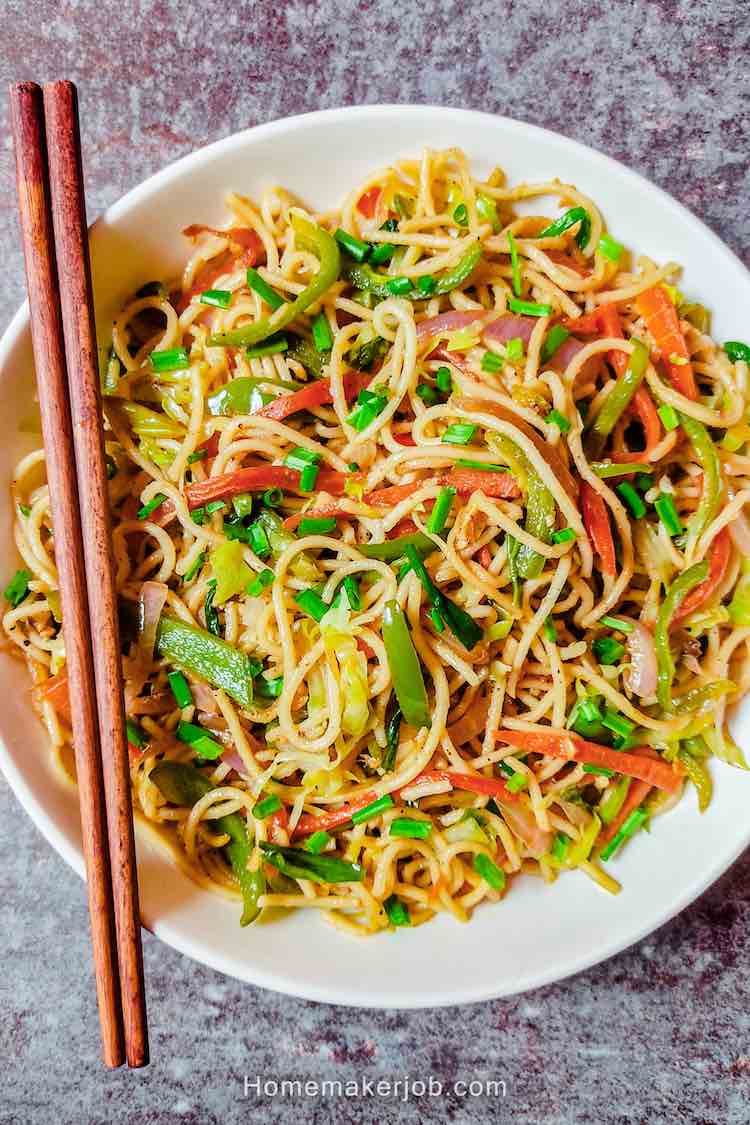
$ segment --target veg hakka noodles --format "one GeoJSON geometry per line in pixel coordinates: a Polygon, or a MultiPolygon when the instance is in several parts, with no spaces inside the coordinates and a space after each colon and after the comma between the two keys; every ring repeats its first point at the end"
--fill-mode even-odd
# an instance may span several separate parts
{"type": "MultiPolygon", "coordinates": [[[[357,185],[338,212],[310,213],[285,188],[269,188],[257,202],[232,194],[228,229],[189,226],[183,277],[146,282],[123,306],[101,361],[134,806],[171,839],[178,859],[200,882],[242,900],[243,925],[267,907],[319,907],[336,926],[358,934],[423,922],[442,910],[464,921],[481,901],[497,902],[521,871],[551,881],[574,867],[614,894],[619,890],[609,861],[652,817],[671,808],[691,782],[702,810],[711,798],[710,758],[746,765],[726,729],[726,708],[750,686],[750,530],[742,509],[750,498],[747,344],[713,342],[708,311],[676,289],[679,267],[635,257],[609,233],[592,199],[559,181],[510,187],[499,169],[476,181],[459,149],[399,162],[357,185]]],[[[27,658],[35,700],[62,768],[73,771],[64,645],[43,450],[22,459],[14,478],[15,540],[24,565],[7,587],[4,629],[27,658]]]]}

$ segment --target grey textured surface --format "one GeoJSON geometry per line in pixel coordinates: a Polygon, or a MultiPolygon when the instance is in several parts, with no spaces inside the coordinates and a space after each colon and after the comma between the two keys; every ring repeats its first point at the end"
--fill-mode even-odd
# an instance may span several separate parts
{"type": "MultiPolygon", "coordinates": [[[[632,950],[576,978],[516,999],[432,1013],[369,1013],[298,1002],[237,984],[190,962],[145,935],[153,1065],[146,1072],[105,1074],[100,1066],[84,897],[78,880],[41,838],[0,779],[0,1001],[0,1123],[211,1125],[237,1120],[290,1121],[503,1120],[569,1125],[574,1122],[747,1122],[750,1087],[747,993],[750,946],[750,859],[746,856],[689,910],[632,950]],[[400,1101],[403,1095],[354,1097],[328,1089],[317,1096],[244,1095],[243,1079],[374,1080],[405,1075],[444,1083],[443,1095],[400,1101]],[[464,1096],[451,1090],[453,1081],[505,1080],[507,1095],[464,1096]]],[[[199,145],[261,121],[321,107],[377,101],[431,102],[490,110],[548,126],[607,152],[649,176],[698,213],[748,264],[750,257],[748,148],[750,144],[749,4],[717,0],[599,3],[456,3],[262,1],[191,6],[171,0],[3,0],[0,45],[1,79],[69,77],[80,84],[90,218],[150,173],[199,145]]],[[[8,131],[0,151],[1,329],[22,296],[22,276],[8,131]]],[[[488,968],[503,950],[488,950],[488,968]]]]}

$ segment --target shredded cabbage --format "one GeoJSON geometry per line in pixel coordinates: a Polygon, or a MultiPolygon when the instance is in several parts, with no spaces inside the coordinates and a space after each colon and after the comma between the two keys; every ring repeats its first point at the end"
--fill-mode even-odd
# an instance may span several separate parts
{"type": "Polygon", "coordinates": [[[340,601],[326,612],[320,623],[321,633],[326,651],[338,666],[340,687],[343,706],[341,721],[344,733],[358,738],[366,728],[369,717],[369,694],[366,656],[357,647],[351,619],[351,611],[346,590],[342,588],[340,601]]]}

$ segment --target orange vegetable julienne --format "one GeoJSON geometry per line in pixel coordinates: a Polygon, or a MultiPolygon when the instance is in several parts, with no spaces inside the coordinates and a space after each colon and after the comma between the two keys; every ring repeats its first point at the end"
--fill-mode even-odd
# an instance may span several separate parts
{"type": "Polygon", "coordinates": [[[335,810],[317,815],[311,814],[303,814],[292,831],[291,837],[294,841],[318,831],[325,831],[342,826],[350,820],[353,813],[364,808],[376,799],[376,793],[369,792],[335,810]]]}
{"type": "Polygon", "coordinates": [[[612,578],[616,573],[616,564],[615,549],[606,506],[603,499],[587,481],[581,481],[580,494],[582,516],[585,528],[593,547],[601,559],[603,571],[612,578]]]}
{"type": "Polygon", "coordinates": [[[567,731],[551,730],[547,731],[527,731],[499,730],[496,734],[496,740],[521,748],[525,751],[558,757],[611,769],[619,773],[636,778],[665,791],[674,792],[681,786],[684,774],[669,764],[643,754],[644,747],[632,752],[618,751],[583,739],[567,731]]]}
{"type": "Polygon", "coordinates": [[[518,794],[508,790],[507,785],[500,779],[490,778],[477,774],[470,774],[451,770],[431,769],[423,772],[405,785],[402,789],[409,789],[413,786],[435,782],[448,782],[456,789],[492,797],[504,801],[518,801],[518,794]]]}
{"type": "Polygon", "coordinates": [[[610,824],[602,829],[596,839],[596,847],[603,847],[613,839],[631,813],[640,806],[653,788],[647,781],[636,780],[629,789],[620,811],[610,824]]]}
{"type": "Polygon", "coordinates": [[[697,400],[698,394],[689,352],[680,325],[677,311],[666,289],[661,285],[656,285],[637,296],[634,303],[636,310],[643,319],[663,360],[670,380],[674,388],[688,399],[697,400]],[[671,362],[672,355],[683,361],[679,363],[671,362]]]}
{"type": "MultiPolygon", "coordinates": [[[[645,464],[649,462],[651,452],[661,439],[662,435],[662,426],[654,403],[647,389],[642,386],[637,389],[629,408],[629,412],[636,415],[642,426],[644,433],[645,446],[643,450],[634,452],[623,449],[616,448],[613,453],[614,460],[624,463],[645,464]]],[[[677,431],[673,431],[675,444],[677,440],[677,431]]]]}
{"type": "Polygon", "coordinates": [[[365,191],[358,201],[357,208],[361,214],[367,218],[373,218],[377,209],[377,205],[381,195],[381,188],[376,185],[365,191]]]}
{"type": "Polygon", "coordinates": [[[723,528],[716,536],[712,544],[708,576],[703,582],[688,593],[674,614],[669,627],[673,628],[707,601],[718,587],[725,575],[731,552],[731,540],[727,528],[723,528]]]}
{"type": "Polygon", "coordinates": [[[33,689],[32,694],[35,700],[39,703],[45,702],[50,703],[58,715],[70,722],[71,716],[69,697],[67,670],[64,670],[51,677],[33,689]]]}

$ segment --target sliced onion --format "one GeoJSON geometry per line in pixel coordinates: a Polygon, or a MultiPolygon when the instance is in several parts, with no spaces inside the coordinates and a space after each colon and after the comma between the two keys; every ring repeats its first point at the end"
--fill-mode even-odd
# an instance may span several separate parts
{"type": "Polygon", "coordinates": [[[540,858],[550,850],[552,836],[551,832],[540,829],[532,813],[522,806],[504,802],[499,802],[503,817],[513,832],[524,842],[531,853],[536,858],[540,858]]]}
{"type": "Polygon", "coordinates": [[[244,776],[248,776],[247,768],[237,750],[232,750],[222,754],[221,759],[222,764],[228,765],[237,772],[244,776]]]}
{"type": "Polygon", "coordinates": [[[549,363],[549,367],[560,372],[564,371],[573,359],[586,345],[581,341],[574,337],[570,337],[563,342],[550,359],[549,363]]]}
{"type": "Polygon", "coordinates": [[[744,557],[750,557],[750,524],[747,518],[741,510],[728,526],[729,533],[735,545],[744,557]]]}
{"type": "Polygon", "coordinates": [[[485,328],[483,333],[485,340],[489,339],[498,342],[505,343],[512,339],[520,337],[524,343],[528,344],[535,326],[538,322],[538,318],[511,314],[496,318],[485,328]]]}
{"type": "Polygon", "coordinates": [[[626,676],[626,685],[630,691],[642,698],[652,697],[656,693],[657,681],[657,662],[653,637],[649,630],[639,621],[623,617],[623,620],[631,620],[634,629],[628,634],[626,643],[630,661],[630,668],[626,676]]]}
{"type": "Polygon", "coordinates": [[[196,706],[200,711],[210,715],[217,715],[219,711],[213,691],[206,685],[198,681],[191,683],[191,690],[196,706]]]}
{"type": "Polygon", "coordinates": [[[162,582],[147,581],[142,585],[139,601],[139,649],[149,659],[153,658],[157,630],[159,622],[168,594],[168,586],[162,582]]]}
{"type": "Polygon", "coordinates": [[[416,325],[417,338],[420,342],[429,337],[458,330],[477,322],[483,324],[486,318],[487,314],[484,310],[453,310],[423,321],[416,325]]]}

